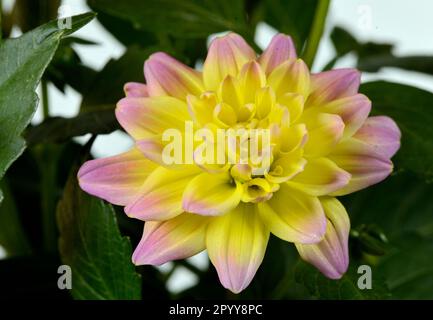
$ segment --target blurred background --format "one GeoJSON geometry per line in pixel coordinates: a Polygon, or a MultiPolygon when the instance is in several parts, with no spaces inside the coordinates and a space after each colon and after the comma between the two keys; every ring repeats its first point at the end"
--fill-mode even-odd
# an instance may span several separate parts
{"type": "MultiPolygon", "coordinates": [[[[397,56],[424,55],[433,53],[433,20],[431,16],[433,9],[433,2],[429,0],[416,0],[412,1],[402,0],[333,0],[331,3],[323,37],[312,69],[315,73],[331,66],[335,68],[357,66],[358,53],[336,47],[330,36],[335,29],[341,27],[348,32],[360,43],[375,43],[381,45],[371,46],[372,50],[379,48],[391,51],[390,44],[392,44],[392,54],[397,56]],[[333,60],[338,55],[338,59],[333,60]]],[[[73,36],[88,41],[77,41],[71,45],[83,65],[96,71],[103,70],[107,64],[122,57],[126,51],[127,47],[109,32],[98,19],[94,20],[74,34],[73,36]]],[[[47,93],[50,104],[49,116],[70,118],[78,115],[83,101],[83,96],[73,85],[56,83],[50,80],[47,85],[47,93]]],[[[362,82],[379,79],[411,85],[433,92],[433,77],[422,73],[384,66],[375,68],[374,72],[363,72],[362,82]]],[[[129,149],[133,143],[120,129],[108,134],[99,134],[92,146],[91,155],[96,158],[114,155],[129,149]]],[[[167,285],[168,289],[175,294],[197,283],[197,276],[187,267],[179,266],[173,271],[173,267],[170,263],[158,268],[164,274],[171,272],[167,285]]],[[[254,43],[263,50],[278,31],[272,26],[260,20],[254,33],[254,43]]],[[[59,17],[69,16],[91,11],[85,0],[62,0],[58,12],[59,17]]],[[[207,270],[208,260],[205,253],[189,259],[189,263],[200,270],[207,270]]],[[[40,124],[44,120],[42,102],[32,120],[33,125],[40,124]]],[[[15,0],[1,0],[3,12],[10,13],[15,4],[15,0]]],[[[10,31],[10,37],[18,37],[22,32],[19,24],[15,24],[10,31]]],[[[84,145],[90,138],[90,133],[73,138],[77,142],[84,145]]],[[[0,259],[8,257],[7,249],[0,245],[0,259]]],[[[21,1],[22,5],[30,5],[31,1],[21,1]]],[[[43,89],[40,85],[38,90],[41,97],[43,89]]],[[[208,43],[217,33],[208,37],[208,43]]],[[[196,67],[200,68],[200,61],[196,61],[196,67]]],[[[343,33],[338,35],[342,37],[349,35],[343,33]]],[[[121,68],[128,68],[124,64],[121,68]]]]}

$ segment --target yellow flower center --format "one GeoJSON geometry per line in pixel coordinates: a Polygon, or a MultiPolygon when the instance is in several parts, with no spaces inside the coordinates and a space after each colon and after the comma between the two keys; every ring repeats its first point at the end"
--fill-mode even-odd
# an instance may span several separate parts
{"type": "MultiPolygon", "coordinates": [[[[198,128],[206,128],[213,132],[224,129],[226,133],[224,151],[226,161],[222,164],[208,163],[200,165],[210,172],[220,173],[228,170],[234,182],[243,186],[243,192],[242,201],[255,203],[269,200],[274,192],[279,189],[279,184],[287,181],[302,170],[306,162],[303,158],[303,146],[306,141],[306,129],[304,124],[296,122],[302,113],[304,98],[300,93],[277,93],[270,84],[273,80],[267,79],[259,64],[255,60],[245,64],[242,69],[236,77],[229,75],[224,78],[217,91],[204,92],[199,96],[188,96],[188,105],[198,128]]],[[[213,139],[215,151],[221,147],[221,140],[213,139]]]]}

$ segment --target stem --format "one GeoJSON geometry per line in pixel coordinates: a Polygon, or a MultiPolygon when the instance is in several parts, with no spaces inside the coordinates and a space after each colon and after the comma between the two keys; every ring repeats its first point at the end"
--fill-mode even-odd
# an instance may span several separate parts
{"type": "Polygon", "coordinates": [[[327,14],[330,2],[330,0],[319,0],[318,6],[316,10],[314,20],[307,42],[306,48],[303,57],[303,59],[307,65],[311,68],[313,64],[324,29],[327,14]]]}
{"type": "Polygon", "coordinates": [[[49,105],[48,90],[47,81],[44,79],[41,80],[42,98],[43,118],[45,119],[49,117],[49,105]]]}

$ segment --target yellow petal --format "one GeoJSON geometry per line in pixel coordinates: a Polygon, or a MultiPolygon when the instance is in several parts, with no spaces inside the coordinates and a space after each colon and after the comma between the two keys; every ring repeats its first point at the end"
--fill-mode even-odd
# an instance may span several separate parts
{"type": "Polygon", "coordinates": [[[242,92],[244,100],[243,101],[245,104],[254,102],[256,93],[256,92],[266,85],[266,77],[259,64],[255,61],[250,61],[243,66],[240,72],[239,79],[242,88],[242,92]]]}
{"type": "Polygon", "coordinates": [[[330,153],[340,140],[342,139],[345,126],[343,120],[337,115],[321,113],[316,118],[312,119],[307,122],[308,135],[308,139],[304,148],[306,157],[316,157],[325,156],[330,153]]]}
{"type": "Polygon", "coordinates": [[[290,118],[290,122],[292,123],[299,119],[299,118],[302,114],[304,107],[304,98],[302,95],[294,93],[287,93],[280,97],[279,96],[278,102],[286,107],[289,111],[290,118]]]}
{"type": "Polygon", "coordinates": [[[224,128],[228,128],[236,124],[237,120],[237,115],[234,109],[229,105],[223,102],[223,103],[218,104],[213,111],[213,119],[216,124],[224,128]]]}
{"type": "Polygon", "coordinates": [[[272,72],[269,76],[268,81],[269,85],[273,88],[278,98],[279,97],[286,93],[297,93],[301,95],[305,98],[307,98],[309,94],[310,90],[310,74],[308,68],[302,60],[299,59],[294,61],[289,60],[280,65],[275,69],[272,72]]]}
{"type": "Polygon", "coordinates": [[[190,212],[205,215],[221,215],[235,208],[239,204],[242,193],[242,188],[240,184],[234,182],[228,173],[216,174],[202,173],[190,181],[185,190],[183,196],[183,208],[186,212],[190,212]]]}
{"type": "Polygon", "coordinates": [[[283,183],[278,191],[273,196],[270,200],[258,204],[259,213],[261,218],[265,224],[273,234],[282,239],[290,242],[311,243],[316,243],[320,241],[325,233],[326,229],[326,218],[319,200],[315,197],[306,194],[288,186],[287,184],[283,183]]]}
{"type": "Polygon", "coordinates": [[[289,127],[285,126],[281,128],[279,143],[280,143],[279,150],[282,153],[287,154],[292,152],[297,149],[301,148],[307,141],[308,137],[308,133],[305,124],[299,124],[289,127]]]}
{"type": "Polygon", "coordinates": [[[224,102],[232,106],[236,110],[242,107],[244,103],[243,99],[241,95],[241,86],[238,80],[232,76],[228,74],[224,79],[221,84],[218,91],[220,99],[224,102]]]}
{"type": "Polygon", "coordinates": [[[274,183],[281,183],[287,181],[303,171],[305,166],[307,162],[303,157],[302,148],[295,151],[284,155],[273,161],[269,172],[265,174],[266,179],[274,183]]]}
{"type": "Polygon", "coordinates": [[[208,92],[202,94],[198,97],[192,95],[188,95],[187,98],[188,110],[193,120],[202,127],[209,123],[213,121],[213,111],[217,103],[217,99],[214,93],[208,92]]]}
{"type": "Polygon", "coordinates": [[[264,257],[265,252],[269,236],[269,232],[259,218],[254,205],[250,204],[241,204],[236,208],[224,215],[212,219],[208,227],[206,237],[206,245],[210,260],[217,270],[220,281],[224,287],[235,293],[238,293],[247,287],[253,278],[264,257]]]}
{"type": "Polygon", "coordinates": [[[272,109],[275,104],[275,94],[271,88],[269,87],[265,87],[257,91],[255,98],[256,110],[256,115],[258,119],[263,119],[268,116],[272,109]]]}

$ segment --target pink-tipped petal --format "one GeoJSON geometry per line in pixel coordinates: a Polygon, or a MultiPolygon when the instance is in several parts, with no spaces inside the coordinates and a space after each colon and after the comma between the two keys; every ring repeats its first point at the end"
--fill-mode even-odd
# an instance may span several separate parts
{"type": "Polygon", "coordinates": [[[322,72],[311,76],[311,82],[312,90],[309,98],[307,101],[307,106],[319,105],[338,99],[357,94],[360,83],[360,74],[357,69],[338,69],[322,72]]]}
{"type": "Polygon", "coordinates": [[[351,175],[347,172],[340,168],[332,161],[326,158],[318,158],[314,159],[310,159],[307,163],[303,171],[298,174],[288,182],[292,186],[308,194],[315,196],[323,196],[340,189],[347,185],[350,181],[351,175]]]}
{"type": "Polygon", "coordinates": [[[127,97],[122,99],[117,104],[116,111],[116,118],[124,129],[134,138],[138,140],[153,134],[161,134],[167,129],[173,128],[183,130],[185,125],[185,121],[190,119],[186,103],[172,97],[127,97]]]}
{"type": "Polygon", "coordinates": [[[349,138],[339,144],[328,157],[342,169],[351,174],[351,178],[348,184],[344,187],[332,193],[333,196],[339,196],[351,193],[360,190],[384,180],[393,171],[393,165],[389,158],[384,156],[376,151],[374,147],[354,138],[349,138]]]}
{"type": "Polygon", "coordinates": [[[88,193],[101,198],[117,205],[126,205],[134,199],[148,176],[156,167],[152,162],[148,160],[135,148],[125,153],[115,156],[106,158],[91,160],[84,163],[81,167],[78,173],[78,179],[81,188],[88,193]]]}
{"type": "Polygon", "coordinates": [[[226,77],[228,75],[237,76],[243,65],[247,62],[255,59],[256,55],[254,51],[245,41],[242,37],[235,33],[230,33],[222,37],[215,38],[210,45],[206,59],[203,68],[203,78],[206,89],[209,90],[216,91],[221,83],[226,77]]]}
{"type": "Polygon", "coordinates": [[[183,195],[183,211],[204,215],[212,215],[210,216],[220,215],[232,210],[239,204],[243,190],[240,184],[234,183],[228,173],[214,174],[210,174],[206,172],[195,177],[187,186],[183,195]]]}
{"type": "Polygon", "coordinates": [[[308,108],[303,115],[304,117],[313,116],[319,113],[325,113],[334,114],[340,116],[345,125],[343,136],[346,137],[351,137],[363,125],[371,110],[371,102],[364,94],[355,94],[357,95],[350,96],[335,100],[323,105],[308,108]]]}
{"type": "Polygon", "coordinates": [[[139,195],[130,203],[125,208],[125,212],[128,216],[143,220],[164,220],[173,218],[183,212],[182,205],[182,196],[185,188],[188,184],[201,170],[193,165],[188,168],[183,170],[170,170],[163,167],[159,167],[150,174],[144,182],[143,188],[139,191],[139,195]]]}
{"type": "Polygon", "coordinates": [[[292,242],[309,243],[316,243],[320,241],[324,235],[326,230],[326,218],[322,207],[318,198],[304,193],[286,184],[281,184],[279,190],[275,192],[270,200],[258,204],[258,209],[261,219],[274,235],[286,241],[292,242]]]}
{"type": "Polygon", "coordinates": [[[146,221],[142,238],[133,254],[132,260],[135,265],[160,265],[173,260],[188,258],[196,254],[205,249],[205,231],[207,223],[207,218],[192,214],[184,213],[172,219],[164,221],[146,221]]]}
{"type": "Polygon", "coordinates": [[[150,97],[151,96],[164,96],[169,95],[183,100],[189,94],[198,95],[204,91],[201,74],[195,70],[181,63],[163,52],[158,52],[151,55],[145,63],[144,71],[150,97]]]}
{"type": "Polygon", "coordinates": [[[375,116],[367,118],[364,124],[356,133],[353,137],[373,147],[376,152],[382,155],[386,158],[391,158],[397,152],[400,147],[401,132],[395,122],[390,118],[386,116],[375,116]]]}
{"type": "Polygon", "coordinates": [[[350,227],[350,222],[346,211],[342,204],[335,198],[322,198],[321,202],[328,220],[326,233],[324,239],[320,242],[316,244],[304,244],[296,243],[296,247],[304,260],[312,264],[326,276],[331,279],[340,279],[347,270],[349,262],[348,249],[348,238],[350,227]]]}
{"type": "Polygon", "coordinates": [[[209,224],[206,234],[206,245],[210,260],[217,270],[220,281],[224,287],[235,293],[239,293],[249,285],[261,263],[263,259],[269,237],[269,232],[259,218],[254,205],[250,204],[241,204],[236,208],[222,216],[212,218],[209,224]]]}
{"type": "Polygon", "coordinates": [[[134,82],[129,82],[124,85],[124,91],[126,96],[129,97],[147,97],[149,96],[146,84],[134,82]]]}
{"type": "Polygon", "coordinates": [[[295,47],[291,37],[284,34],[276,34],[272,39],[270,43],[259,59],[259,62],[267,75],[271,73],[274,69],[284,62],[288,60],[293,60],[297,58],[295,47]]]}

